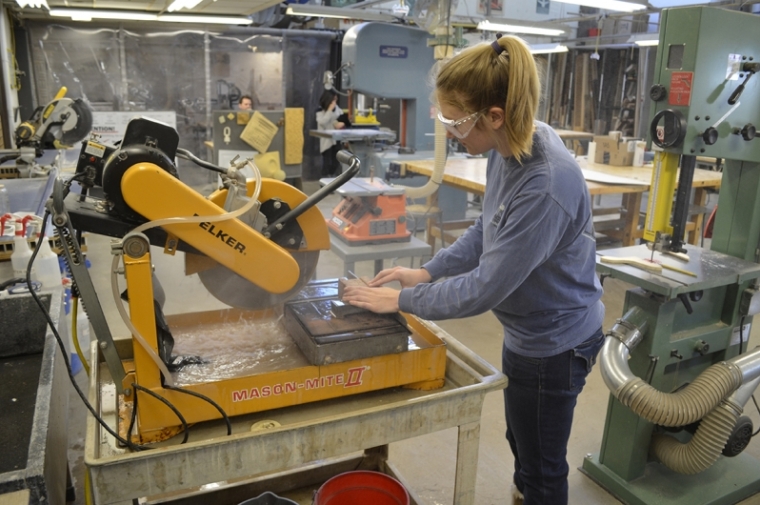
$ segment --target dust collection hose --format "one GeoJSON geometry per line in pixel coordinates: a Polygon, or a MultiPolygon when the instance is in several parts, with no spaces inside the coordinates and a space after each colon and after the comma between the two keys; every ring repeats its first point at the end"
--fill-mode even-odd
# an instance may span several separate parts
{"type": "Polygon", "coordinates": [[[434,164],[433,172],[426,184],[420,187],[405,187],[405,197],[412,199],[423,198],[431,195],[437,191],[441,185],[445,168],[447,153],[447,140],[445,127],[441,122],[436,120],[435,125],[434,164]]]}
{"type": "Polygon", "coordinates": [[[671,437],[658,435],[653,438],[653,452],[664,464],[676,472],[690,474],[700,472],[710,467],[719,456],[744,406],[760,380],[760,349],[727,361],[717,363],[708,368],[691,383],[675,393],[665,393],[657,390],[632,373],[627,363],[630,353],[642,339],[647,325],[645,314],[638,307],[634,307],[618,320],[609,333],[600,356],[600,364],[603,380],[614,396],[624,405],[641,417],[655,424],[672,427],[684,426],[702,420],[700,427],[688,444],[682,444],[671,437]]]}

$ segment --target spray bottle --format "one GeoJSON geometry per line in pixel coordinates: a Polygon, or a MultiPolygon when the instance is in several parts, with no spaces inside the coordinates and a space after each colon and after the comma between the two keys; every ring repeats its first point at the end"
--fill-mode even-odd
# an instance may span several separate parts
{"type": "Polygon", "coordinates": [[[0,238],[5,236],[6,232],[6,228],[9,228],[10,230],[9,236],[14,236],[14,227],[13,225],[14,221],[14,217],[11,213],[7,213],[0,216],[0,238]],[[8,223],[8,225],[5,224],[8,223]]]}
{"type": "Polygon", "coordinates": [[[42,284],[42,290],[47,291],[62,289],[62,278],[57,255],[52,251],[47,237],[40,236],[39,232],[41,229],[42,219],[38,216],[33,217],[36,227],[37,240],[41,240],[40,249],[34,265],[37,272],[37,278],[42,284]]]}
{"type": "MultiPolygon", "coordinates": [[[[27,222],[34,216],[27,216],[20,220],[16,220],[15,225],[14,248],[11,256],[11,260],[14,273],[14,277],[25,278],[27,269],[32,253],[26,238],[26,230],[27,222]]],[[[31,274],[32,280],[37,280],[36,269],[33,268],[31,274]]]]}

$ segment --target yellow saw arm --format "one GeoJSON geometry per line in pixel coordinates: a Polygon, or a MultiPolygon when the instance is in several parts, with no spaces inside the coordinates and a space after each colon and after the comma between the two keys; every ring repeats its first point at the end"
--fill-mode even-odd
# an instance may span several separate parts
{"type": "MultiPolygon", "coordinates": [[[[298,264],[289,251],[273,242],[238,219],[232,219],[214,223],[183,223],[164,225],[164,229],[267,292],[278,294],[286,292],[294,287],[299,279],[300,270],[298,264]]],[[[138,163],[126,171],[120,183],[124,200],[134,210],[149,220],[154,220],[184,216],[218,216],[226,211],[214,202],[223,196],[207,199],[158,166],[151,163],[138,163]]],[[[323,248],[325,239],[329,248],[329,238],[325,222],[322,218],[324,240],[319,240],[320,230],[311,230],[313,249],[323,248]]],[[[307,212],[298,219],[312,223],[317,221],[307,212]]],[[[283,195],[279,188],[269,192],[278,192],[278,197],[282,199],[283,195]]],[[[304,234],[311,227],[304,227],[304,234]]],[[[262,193],[266,186],[262,182],[262,193]]],[[[279,182],[267,180],[267,185],[272,182],[279,182]]]]}

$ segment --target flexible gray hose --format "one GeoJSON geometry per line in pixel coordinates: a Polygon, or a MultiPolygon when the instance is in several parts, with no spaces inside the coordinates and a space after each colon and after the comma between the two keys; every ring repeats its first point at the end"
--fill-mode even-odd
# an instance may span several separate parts
{"type": "Polygon", "coordinates": [[[671,436],[655,435],[652,440],[652,453],[666,466],[676,472],[684,474],[696,474],[709,468],[719,457],[748,399],[760,382],[760,350],[756,349],[749,353],[712,365],[684,388],[674,393],[660,392],[633,374],[628,365],[629,354],[643,338],[646,328],[646,314],[635,306],[625,314],[611,330],[600,354],[600,366],[605,383],[616,398],[639,416],[655,424],[674,427],[683,426],[702,420],[696,433],[688,443],[684,444],[671,436]]]}
{"type": "Polygon", "coordinates": [[[641,417],[655,424],[671,427],[683,426],[700,420],[743,384],[743,380],[749,379],[743,375],[743,369],[752,369],[751,363],[757,362],[757,356],[741,367],[731,361],[722,361],[711,366],[684,388],[674,393],[667,393],[659,391],[632,373],[628,364],[629,353],[643,340],[647,325],[647,317],[645,312],[637,307],[633,307],[618,321],[608,333],[606,341],[600,353],[600,366],[603,380],[615,397],[624,405],[641,417]]]}
{"type": "Polygon", "coordinates": [[[699,473],[711,467],[719,457],[736,423],[741,412],[728,402],[723,402],[705,417],[694,435],[688,443],[682,443],[672,436],[658,434],[653,436],[651,449],[653,454],[666,466],[677,473],[691,475],[699,473]]]}
{"type": "Polygon", "coordinates": [[[684,388],[674,393],[665,393],[657,390],[638,377],[625,384],[616,395],[622,404],[628,407],[641,417],[651,422],[662,426],[675,427],[687,425],[702,419],[742,384],[742,375],[739,368],[728,362],[720,362],[710,367],[684,388]]]}
{"type": "Polygon", "coordinates": [[[673,437],[658,434],[653,437],[651,449],[654,456],[673,471],[683,474],[694,474],[705,470],[713,465],[722,452],[747,401],[760,383],[760,377],[744,384],[725,401],[703,419],[695,434],[688,443],[682,444],[673,437]]]}

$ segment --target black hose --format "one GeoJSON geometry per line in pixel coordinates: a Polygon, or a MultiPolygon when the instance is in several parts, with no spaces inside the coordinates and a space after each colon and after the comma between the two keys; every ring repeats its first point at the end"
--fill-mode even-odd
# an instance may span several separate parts
{"type": "Polygon", "coordinates": [[[183,434],[184,435],[181,444],[187,443],[188,437],[188,425],[184,417],[174,405],[165,398],[147,388],[136,383],[132,383],[132,387],[135,388],[135,396],[138,390],[143,392],[151,396],[165,405],[174,412],[174,413],[180,421],[182,426],[183,434]]]}
{"type": "Polygon", "coordinates": [[[227,430],[227,435],[231,435],[232,431],[231,423],[229,417],[220,405],[210,398],[200,393],[194,391],[188,390],[178,387],[168,385],[164,385],[164,389],[169,389],[196,397],[205,401],[212,405],[221,415],[226,424],[227,430]]]}
{"type": "Polygon", "coordinates": [[[222,174],[226,174],[227,170],[223,168],[213,164],[200,159],[193,154],[189,151],[185,149],[181,148],[177,148],[176,153],[178,157],[189,160],[202,167],[222,174]]]}
{"type": "Polygon", "coordinates": [[[16,153],[18,154],[13,154],[2,156],[0,156],[0,164],[2,164],[8,161],[17,159],[20,155],[20,154],[16,153]]]}

